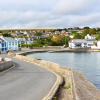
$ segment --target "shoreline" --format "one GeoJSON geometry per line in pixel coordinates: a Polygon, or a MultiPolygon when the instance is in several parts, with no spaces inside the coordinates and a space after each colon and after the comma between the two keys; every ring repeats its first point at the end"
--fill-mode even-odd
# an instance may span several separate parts
{"type": "Polygon", "coordinates": [[[96,49],[84,48],[80,48],[72,49],[68,48],[54,47],[56,48],[52,47],[48,47],[50,48],[40,48],[30,49],[24,48],[21,50],[23,51],[16,54],[22,54],[26,55],[27,54],[36,53],[41,52],[39,53],[44,52],[54,53],[59,52],[71,52],[75,53],[73,52],[77,53],[81,53],[94,52],[100,52],[100,49],[96,49]]]}

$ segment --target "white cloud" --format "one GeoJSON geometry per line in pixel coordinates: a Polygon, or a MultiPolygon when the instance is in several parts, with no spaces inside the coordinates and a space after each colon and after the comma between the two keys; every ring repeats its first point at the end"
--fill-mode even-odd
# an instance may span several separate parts
{"type": "Polygon", "coordinates": [[[51,1],[45,0],[2,0],[4,1],[0,1],[0,27],[10,28],[11,27],[16,27],[20,28],[23,27],[27,28],[31,27],[35,28],[40,27],[38,28],[55,27],[61,27],[61,28],[73,26],[91,26],[100,25],[100,16],[99,11],[100,13],[100,6],[99,8],[100,2],[99,0],[49,0],[51,1]]]}
{"type": "Polygon", "coordinates": [[[60,1],[56,4],[55,9],[55,13],[62,14],[73,14],[82,13],[88,11],[88,10],[92,8],[90,7],[94,5],[92,4],[94,4],[96,0],[58,0],[60,1]]]}

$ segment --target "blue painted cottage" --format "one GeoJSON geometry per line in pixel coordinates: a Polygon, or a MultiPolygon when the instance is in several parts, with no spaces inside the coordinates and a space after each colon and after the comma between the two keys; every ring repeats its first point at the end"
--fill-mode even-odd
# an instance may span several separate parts
{"type": "Polygon", "coordinates": [[[11,50],[15,51],[19,50],[19,44],[18,40],[15,39],[10,37],[0,37],[0,51],[2,52],[6,52],[11,50]]]}

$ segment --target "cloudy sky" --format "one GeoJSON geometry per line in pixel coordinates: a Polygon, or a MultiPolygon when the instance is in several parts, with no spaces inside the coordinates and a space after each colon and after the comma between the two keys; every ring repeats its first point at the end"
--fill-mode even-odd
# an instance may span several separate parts
{"type": "Polygon", "coordinates": [[[57,28],[74,27],[78,26],[82,27],[86,26],[95,27],[99,27],[100,25],[100,0],[0,0],[0,28],[57,28]]]}

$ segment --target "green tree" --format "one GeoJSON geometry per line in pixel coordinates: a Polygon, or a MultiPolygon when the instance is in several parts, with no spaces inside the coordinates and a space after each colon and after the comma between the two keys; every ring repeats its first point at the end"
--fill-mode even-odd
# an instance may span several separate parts
{"type": "Polygon", "coordinates": [[[93,29],[89,29],[89,34],[94,35],[96,34],[96,29],[94,27],[93,29]]]}
{"type": "Polygon", "coordinates": [[[85,29],[84,28],[83,33],[85,36],[90,33],[90,29],[85,29]]]}
{"type": "Polygon", "coordinates": [[[74,33],[74,39],[82,39],[83,38],[81,34],[80,33],[76,33],[75,35],[74,33]]]}
{"type": "Polygon", "coordinates": [[[68,46],[68,43],[70,39],[68,36],[62,35],[54,35],[51,39],[51,45],[58,46],[64,46],[62,45],[68,46]]]}
{"type": "Polygon", "coordinates": [[[6,33],[1,34],[5,37],[12,37],[11,34],[7,33],[6,33]]]}
{"type": "Polygon", "coordinates": [[[69,36],[64,36],[62,40],[62,45],[68,46],[68,43],[70,40],[69,36]]]}
{"type": "Polygon", "coordinates": [[[91,28],[87,26],[82,29],[89,29],[91,28]]]}
{"type": "Polygon", "coordinates": [[[39,36],[37,37],[42,36],[42,33],[41,32],[37,32],[36,31],[35,36],[39,36]]]}
{"type": "Polygon", "coordinates": [[[97,28],[97,32],[100,32],[100,28],[97,28]]]}
{"type": "Polygon", "coordinates": [[[100,40],[100,34],[96,34],[96,40],[100,40]]]}
{"type": "Polygon", "coordinates": [[[58,45],[56,46],[61,45],[62,41],[62,39],[63,39],[61,35],[53,35],[52,39],[51,37],[52,45],[58,45]]]}

